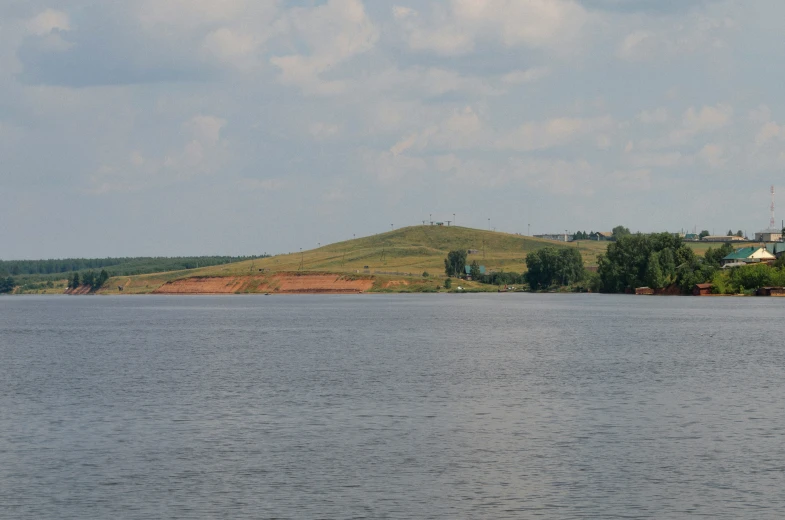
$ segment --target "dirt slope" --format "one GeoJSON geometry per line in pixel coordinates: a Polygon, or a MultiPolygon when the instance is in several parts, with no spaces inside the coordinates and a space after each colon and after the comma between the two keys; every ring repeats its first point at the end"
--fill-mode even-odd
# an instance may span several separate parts
{"type": "Polygon", "coordinates": [[[355,293],[369,290],[373,284],[373,279],[356,279],[334,274],[312,273],[307,274],[291,273],[278,273],[273,275],[261,276],[196,277],[169,281],[154,291],[153,294],[221,294],[254,293],[355,293]]]}

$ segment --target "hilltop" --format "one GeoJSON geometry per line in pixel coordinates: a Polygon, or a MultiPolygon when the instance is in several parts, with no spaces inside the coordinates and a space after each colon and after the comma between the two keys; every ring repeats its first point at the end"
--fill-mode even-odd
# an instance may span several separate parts
{"type": "Polygon", "coordinates": [[[356,292],[360,290],[406,290],[435,289],[444,279],[444,259],[450,250],[462,249],[478,251],[468,256],[469,263],[475,260],[489,270],[524,272],[526,254],[544,247],[578,247],[589,264],[596,256],[596,245],[589,242],[566,244],[519,235],[454,226],[413,226],[375,235],[331,244],[311,250],[203,268],[138,276],[112,278],[100,293],[118,293],[118,287],[123,287],[123,293],[174,292],[180,293],[293,292],[309,292],[308,283],[314,284],[313,292],[356,292]],[[424,271],[432,276],[427,279],[423,278],[424,271]]]}

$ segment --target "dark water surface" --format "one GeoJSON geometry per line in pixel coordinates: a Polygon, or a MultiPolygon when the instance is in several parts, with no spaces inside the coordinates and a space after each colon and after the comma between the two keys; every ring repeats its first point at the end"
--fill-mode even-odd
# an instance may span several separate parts
{"type": "Polygon", "coordinates": [[[689,298],[497,294],[493,295],[174,297],[0,297],[0,517],[12,519],[295,518],[559,518],[785,518],[785,344],[782,325],[785,300],[760,298],[689,298]]]}

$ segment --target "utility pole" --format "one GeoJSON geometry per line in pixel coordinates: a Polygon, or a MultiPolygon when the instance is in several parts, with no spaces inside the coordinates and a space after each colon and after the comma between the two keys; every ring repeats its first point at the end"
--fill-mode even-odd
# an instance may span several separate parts
{"type": "Polygon", "coordinates": [[[490,223],[490,218],[486,219],[488,220],[488,228],[489,232],[491,230],[490,223]]]}
{"type": "Polygon", "coordinates": [[[454,225],[458,225],[456,223],[456,215],[457,214],[453,213],[453,217],[454,217],[452,222],[453,222],[454,225]]]}
{"type": "Polygon", "coordinates": [[[528,236],[531,236],[530,229],[531,225],[529,222],[528,227],[528,236]]]}

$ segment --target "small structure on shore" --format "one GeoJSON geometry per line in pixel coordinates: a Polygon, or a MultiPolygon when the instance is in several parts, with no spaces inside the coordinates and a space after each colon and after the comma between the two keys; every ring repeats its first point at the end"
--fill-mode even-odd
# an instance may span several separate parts
{"type": "Polygon", "coordinates": [[[756,292],[757,296],[768,296],[785,297],[785,287],[762,287],[756,292]]]}
{"type": "Polygon", "coordinates": [[[712,294],[713,284],[709,283],[703,283],[701,284],[697,284],[693,286],[693,296],[707,296],[712,294]]]}
{"type": "Polygon", "coordinates": [[[649,287],[640,287],[635,289],[635,294],[638,295],[654,295],[654,289],[653,289],[649,287]]]}

